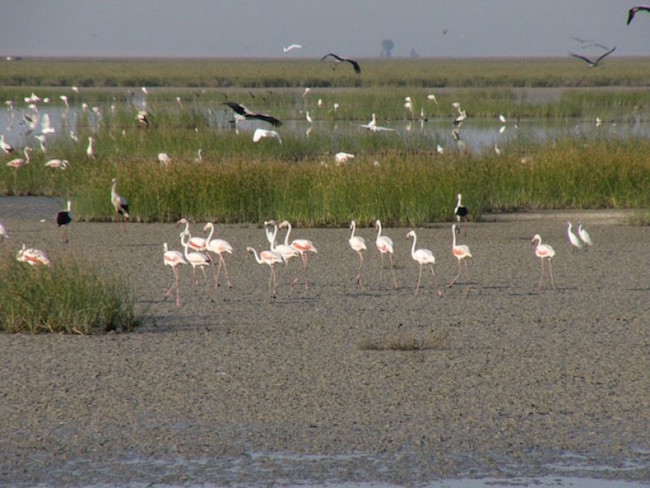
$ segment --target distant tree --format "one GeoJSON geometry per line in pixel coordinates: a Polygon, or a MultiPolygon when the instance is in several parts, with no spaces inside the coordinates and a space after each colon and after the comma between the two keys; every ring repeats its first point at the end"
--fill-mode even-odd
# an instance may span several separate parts
{"type": "Polygon", "coordinates": [[[394,48],[394,43],[392,39],[386,39],[382,41],[382,52],[381,56],[384,57],[389,58],[391,57],[392,51],[394,48]]]}

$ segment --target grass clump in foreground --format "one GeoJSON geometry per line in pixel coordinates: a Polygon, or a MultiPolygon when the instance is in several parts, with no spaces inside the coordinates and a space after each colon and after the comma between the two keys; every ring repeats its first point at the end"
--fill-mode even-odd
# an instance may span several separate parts
{"type": "Polygon", "coordinates": [[[58,260],[50,267],[32,267],[27,264],[18,262],[10,253],[4,253],[0,258],[0,330],[10,333],[28,332],[34,334],[45,332],[88,335],[93,333],[117,330],[128,331],[140,325],[141,320],[134,311],[134,298],[123,280],[114,275],[108,274],[95,265],[70,259],[58,260]]]}
{"type": "Polygon", "coordinates": [[[444,349],[448,334],[445,332],[436,334],[432,332],[423,337],[416,337],[410,333],[402,333],[385,335],[379,338],[369,338],[364,340],[359,343],[359,349],[366,351],[412,351],[435,350],[440,350],[444,349]]]}

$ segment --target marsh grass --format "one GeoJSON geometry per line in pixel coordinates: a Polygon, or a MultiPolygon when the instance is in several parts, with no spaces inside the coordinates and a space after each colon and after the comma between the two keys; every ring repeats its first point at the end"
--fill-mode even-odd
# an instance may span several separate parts
{"type": "Polygon", "coordinates": [[[409,332],[400,332],[395,334],[387,334],[381,337],[364,339],[358,343],[359,349],[365,351],[414,351],[437,350],[442,350],[446,348],[448,335],[446,332],[436,333],[431,332],[418,337],[409,332]]]}
{"type": "Polygon", "coordinates": [[[32,267],[24,263],[17,262],[13,255],[6,252],[0,256],[0,330],[11,333],[27,332],[34,334],[46,332],[88,335],[95,333],[115,330],[128,331],[138,326],[141,320],[134,310],[134,297],[122,279],[110,272],[90,263],[77,261],[67,257],[53,260],[52,267],[32,267]]]}

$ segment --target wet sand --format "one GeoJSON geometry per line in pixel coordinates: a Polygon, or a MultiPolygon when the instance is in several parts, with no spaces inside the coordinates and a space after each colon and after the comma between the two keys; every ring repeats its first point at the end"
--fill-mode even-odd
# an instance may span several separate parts
{"type": "MultiPolygon", "coordinates": [[[[267,246],[262,229],[255,226],[216,226],[216,235],[230,241],[236,252],[227,258],[233,289],[221,287],[209,295],[203,282],[193,288],[188,267],[181,270],[182,307],[177,309],[173,299],[161,300],[174,275],[162,262],[162,243],[179,250],[178,229],[172,224],[129,224],[127,234],[114,224],[73,223],[69,230],[70,243],[64,247],[53,221],[52,202],[33,204],[29,219],[13,200],[3,204],[1,219],[12,236],[0,246],[17,250],[22,242],[45,249],[55,262],[69,253],[113,264],[133,286],[146,323],[134,332],[81,337],[58,335],[0,335],[0,414],[0,485],[68,485],[144,483],[241,485],[363,482],[410,485],[454,478],[541,476],[560,473],[605,479],[650,481],[650,359],[650,228],[623,225],[623,217],[605,212],[551,213],[535,218],[486,218],[484,223],[472,223],[458,241],[470,246],[474,258],[469,264],[470,282],[437,289],[425,268],[419,297],[413,295],[417,274],[405,228],[384,229],[394,241],[398,290],[393,290],[387,261],[380,280],[380,263],[372,228],[357,229],[369,241],[362,290],[355,281],[358,258],[348,246],[348,229],[294,229],[292,236],[312,239],[320,251],[309,259],[310,290],[288,285],[301,267],[298,259],[277,268],[280,285],[276,299],[267,298],[268,267],[256,263],[245,247],[267,246]],[[555,248],[554,270],[557,290],[546,281],[538,293],[540,266],[529,240],[535,232],[555,248]],[[585,222],[596,243],[588,252],[573,252],[566,238],[566,217],[585,222]],[[362,345],[411,338],[416,341],[440,340],[439,347],[415,351],[367,350],[362,345]]],[[[448,223],[418,229],[418,246],[433,250],[439,282],[446,285],[457,273],[448,223]]],[[[203,225],[191,225],[197,234],[203,225]]]]}

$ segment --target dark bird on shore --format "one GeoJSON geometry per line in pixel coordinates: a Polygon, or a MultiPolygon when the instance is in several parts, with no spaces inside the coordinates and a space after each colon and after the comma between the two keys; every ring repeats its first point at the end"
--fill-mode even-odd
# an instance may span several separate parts
{"type": "MultiPolygon", "coordinates": [[[[466,234],[466,229],[468,217],[468,208],[461,203],[462,195],[459,193],[457,196],[457,201],[455,209],[454,208],[454,213],[459,224],[463,218],[465,222],[465,232],[466,234]]],[[[460,228],[457,229],[460,231],[460,228]]]]}
{"type": "Polygon", "coordinates": [[[63,210],[57,213],[56,222],[58,227],[63,227],[63,242],[68,244],[67,231],[67,227],[72,221],[71,202],[69,199],[67,202],[67,206],[66,210],[63,210]]]}
{"type": "Polygon", "coordinates": [[[270,115],[262,113],[253,112],[244,106],[236,102],[225,102],[224,104],[230,107],[234,112],[235,120],[236,124],[239,120],[250,119],[256,119],[261,120],[267,122],[276,127],[280,127],[282,125],[282,121],[270,115]]]}
{"type": "Polygon", "coordinates": [[[127,200],[123,197],[117,193],[117,179],[113,177],[112,181],[111,198],[111,202],[117,214],[123,218],[125,223],[130,217],[129,212],[129,208],[127,200]]]}
{"type": "Polygon", "coordinates": [[[356,61],[352,59],[340,56],[334,53],[329,53],[327,54],[321,58],[321,62],[322,61],[329,57],[333,57],[337,62],[346,62],[350,63],[353,67],[355,72],[359,75],[361,73],[361,69],[359,63],[356,61]]]}
{"type": "Polygon", "coordinates": [[[615,45],[611,50],[607,51],[599,57],[593,60],[585,56],[573,53],[570,53],[571,56],[575,57],[584,61],[588,63],[589,67],[596,67],[600,65],[604,58],[611,54],[616,48],[615,45]]]}
{"type": "Polygon", "coordinates": [[[627,25],[629,25],[637,12],[640,11],[645,11],[650,13],[650,6],[646,6],[640,5],[642,6],[636,6],[630,9],[629,10],[628,12],[627,25]]]}

